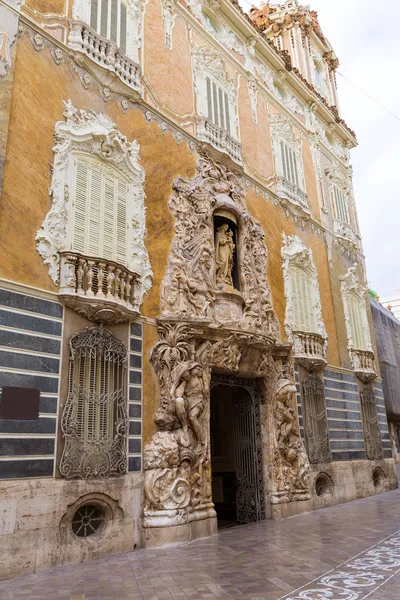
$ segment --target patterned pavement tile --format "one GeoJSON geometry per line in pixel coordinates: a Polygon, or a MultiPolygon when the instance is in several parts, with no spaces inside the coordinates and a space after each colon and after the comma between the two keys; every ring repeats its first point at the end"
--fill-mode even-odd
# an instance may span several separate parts
{"type": "Polygon", "coordinates": [[[91,562],[57,568],[51,571],[0,582],[0,600],[198,600],[220,598],[226,600],[381,600],[400,600],[400,490],[395,490],[385,494],[320,510],[281,521],[268,521],[224,530],[218,535],[182,546],[163,550],[143,550],[111,556],[91,562]]]}

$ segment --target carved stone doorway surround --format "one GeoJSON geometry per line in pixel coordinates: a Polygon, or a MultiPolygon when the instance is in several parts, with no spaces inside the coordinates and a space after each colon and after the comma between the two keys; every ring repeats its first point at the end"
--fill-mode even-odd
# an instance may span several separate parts
{"type": "Polygon", "coordinates": [[[247,210],[244,194],[236,176],[224,164],[202,157],[198,160],[196,176],[191,180],[180,178],[175,179],[169,205],[175,217],[175,234],[161,291],[161,315],[158,321],[159,340],[152,350],[151,360],[160,385],[160,401],[154,419],[158,430],[144,450],[145,492],[144,519],[144,542],[146,546],[168,545],[210,535],[216,532],[216,518],[211,493],[210,426],[210,371],[256,378],[261,402],[260,410],[264,464],[264,491],[267,517],[278,518],[310,510],[309,464],[304,445],[300,438],[294,397],[295,389],[292,379],[291,346],[279,343],[279,325],[274,315],[266,273],[266,249],[263,230],[247,210]],[[232,214],[237,224],[238,262],[241,302],[229,299],[229,294],[225,295],[222,303],[215,282],[213,214],[220,209],[232,214]]]}

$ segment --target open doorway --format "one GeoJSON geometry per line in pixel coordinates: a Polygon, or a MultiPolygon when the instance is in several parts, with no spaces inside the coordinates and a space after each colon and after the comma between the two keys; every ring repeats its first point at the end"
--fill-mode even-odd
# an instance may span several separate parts
{"type": "Polygon", "coordinates": [[[245,386],[217,383],[220,378],[217,374],[212,380],[210,410],[210,426],[212,473],[212,492],[219,528],[224,528],[265,519],[265,503],[263,477],[263,467],[259,407],[252,380],[245,386]]]}

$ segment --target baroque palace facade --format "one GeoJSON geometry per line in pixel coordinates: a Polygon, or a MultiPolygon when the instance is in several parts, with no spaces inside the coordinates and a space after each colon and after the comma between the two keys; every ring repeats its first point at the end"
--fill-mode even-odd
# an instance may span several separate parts
{"type": "Polygon", "coordinates": [[[397,487],[366,287],[365,268],[353,194],[350,152],[357,140],[339,114],[335,77],[338,60],[320,27],[316,13],[292,0],[244,13],[235,0],[51,0],[0,0],[0,184],[1,188],[0,319],[0,460],[1,576],[5,578],[120,551],[178,543],[217,532],[217,519],[245,522],[289,516],[397,487]]]}

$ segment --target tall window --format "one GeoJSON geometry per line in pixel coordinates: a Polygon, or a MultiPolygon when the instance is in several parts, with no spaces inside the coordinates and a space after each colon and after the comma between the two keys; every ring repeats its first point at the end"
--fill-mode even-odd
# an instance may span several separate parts
{"type": "Polygon", "coordinates": [[[127,468],[126,451],[127,420],[126,403],[126,361],[127,351],[123,343],[110,332],[101,326],[89,328],[72,336],[70,343],[70,355],[67,398],[62,419],[62,429],[65,443],[60,465],[60,473],[67,478],[96,478],[125,473],[127,468]]]}
{"type": "Polygon", "coordinates": [[[127,49],[127,6],[123,0],[91,0],[90,17],[90,26],[102,36],[113,41],[120,47],[121,51],[125,54],[127,49]]]}
{"type": "Polygon", "coordinates": [[[219,85],[209,77],[207,75],[206,80],[207,99],[208,117],[214,124],[224,129],[230,133],[230,121],[229,100],[227,92],[219,85]]]}
{"type": "Polygon", "coordinates": [[[378,460],[383,459],[383,452],[381,440],[381,435],[378,415],[377,411],[375,394],[373,388],[373,384],[370,384],[363,387],[360,393],[362,412],[363,425],[366,455],[369,460],[378,460]]]}
{"type": "Polygon", "coordinates": [[[316,332],[317,328],[316,317],[313,309],[312,294],[312,278],[307,272],[298,267],[292,266],[290,270],[290,275],[291,291],[294,313],[294,321],[295,329],[306,332],[316,332]]]}
{"type": "Polygon", "coordinates": [[[360,298],[354,293],[347,293],[346,299],[352,343],[353,348],[361,350],[365,350],[368,349],[364,326],[363,325],[363,308],[361,305],[360,298]]]}
{"type": "Polygon", "coordinates": [[[331,460],[331,455],[328,430],[327,424],[324,382],[315,374],[311,374],[303,380],[303,401],[305,417],[305,433],[308,456],[311,463],[326,462],[331,460]]]}
{"type": "Polygon", "coordinates": [[[334,217],[339,220],[345,223],[350,224],[349,212],[348,207],[347,200],[344,193],[342,189],[335,184],[332,188],[332,196],[334,217]]]}
{"type": "Polygon", "coordinates": [[[128,181],[117,169],[95,157],[78,153],[74,158],[72,213],[73,222],[70,234],[70,249],[87,255],[116,261],[122,264],[127,264],[127,213],[128,181]]]}
{"type": "Polygon", "coordinates": [[[292,147],[291,147],[283,141],[281,139],[280,144],[281,155],[283,170],[283,177],[288,181],[295,185],[300,186],[298,171],[297,160],[295,152],[292,147]]]}

